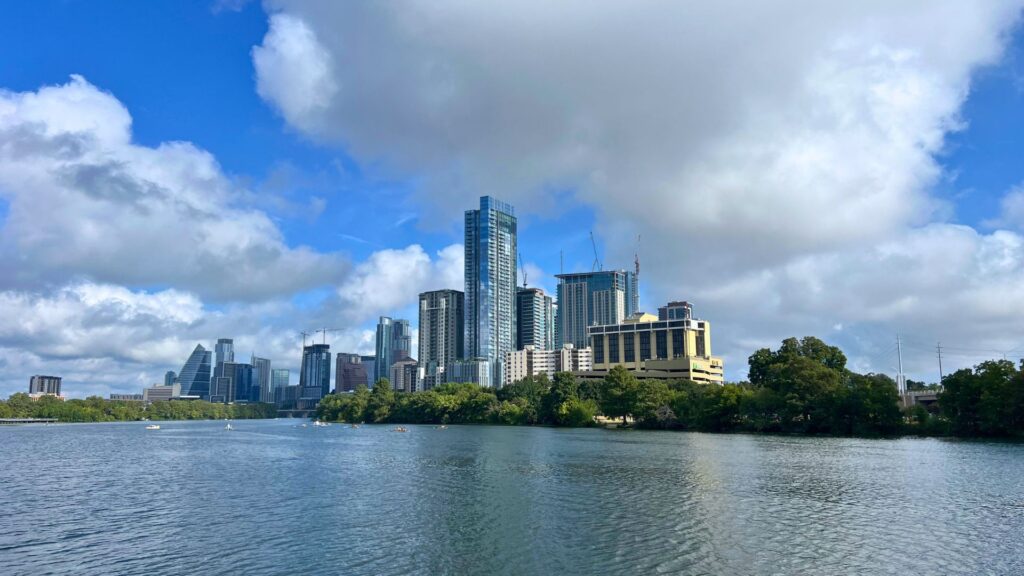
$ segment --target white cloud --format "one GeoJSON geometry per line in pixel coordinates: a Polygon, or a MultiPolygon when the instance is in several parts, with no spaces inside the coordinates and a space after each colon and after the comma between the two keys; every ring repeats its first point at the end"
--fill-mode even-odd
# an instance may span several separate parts
{"type": "Polygon", "coordinates": [[[0,277],[0,288],[22,288],[58,285],[77,277],[99,282],[132,285],[169,285],[220,300],[254,300],[315,287],[341,279],[347,263],[337,256],[321,254],[305,247],[289,248],[277,226],[263,212],[236,207],[244,192],[236,189],[211,155],[187,142],[168,142],[153,148],[132,144],[130,114],[116,98],[75,75],[68,84],[22,93],[0,91],[0,198],[8,202],[8,212],[0,232],[0,265],[14,272],[0,277]]]}

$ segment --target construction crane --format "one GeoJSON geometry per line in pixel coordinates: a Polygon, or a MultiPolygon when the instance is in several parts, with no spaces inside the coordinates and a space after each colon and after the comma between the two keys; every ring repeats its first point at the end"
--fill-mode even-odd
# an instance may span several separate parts
{"type": "Polygon", "coordinates": [[[639,253],[640,247],[641,237],[638,233],[637,238],[637,248],[635,252],[635,276],[638,280],[640,273],[640,266],[639,253]]]}
{"type": "Polygon", "coordinates": [[[302,335],[303,339],[303,346],[302,344],[303,349],[305,348],[306,344],[306,338],[311,335],[310,333],[303,331],[298,332],[302,335]]]}
{"type": "Polygon", "coordinates": [[[333,328],[329,329],[327,328],[323,328],[314,331],[314,333],[323,333],[323,344],[326,344],[326,334],[329,332],[339,332],[343,330],[339,328],[333,328]]]}
{"type": "Polygon", "coordinates": [[[527,288],[527,274],[523,262],[521,253],[522,252],[518,253],[519,265],[520,269],[523,279],[523,288],[527,288]]]}
{"type": "Polygon", "coordinates": [[[590,237],[594,253],[594,261],[592,267],[592,272],[597,271],[603,271],[603,267],[598,256],[598,252],[594,235],[592,229],[590,232],[590,237]]]}

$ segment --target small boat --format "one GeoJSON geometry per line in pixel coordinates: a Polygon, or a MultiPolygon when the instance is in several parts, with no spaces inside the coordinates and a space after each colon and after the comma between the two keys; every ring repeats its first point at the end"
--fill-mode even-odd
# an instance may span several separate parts
{"type": "Polygon", "coordinates": [[[351,424],[350,428],[357,429],[361,426],[358,424],[351,424]]]}
{"type": "Polygon", "coordinates": [[[320,421],[321,420],[317,420],[312,424],[316,427],[326,427],[330,425],[328,422],[320,421]]]}
{"type": "Polygon", "coordinates": [[[307,428],[307,424],[304,423],[299,426],[302,428],[307,428]]]}
{"type": "Polygon", "coordinates": [[[161,426],[154,424],[150,425],[148,425],[144,428],[147,430],[159,430],[161,426]]]}
{"type": "Polygon", "coordinates": [[[408,429],[404,427],[400,426],[397,427],[392,430],[395,432],[408,432],[408,429]]]}
{"type": "Polygon", "coordinates": [[[445,425],[438,425],[440,426],[435,426],[435,429],[442,430],[447,430],[449,426],[445,425]]]}
{"type": "Polygon", "coordinates": [[[230,431],[234,430],[234,429],[230,423],[226,424],[226,425],[224,429],[228,431],[230,431]]]}

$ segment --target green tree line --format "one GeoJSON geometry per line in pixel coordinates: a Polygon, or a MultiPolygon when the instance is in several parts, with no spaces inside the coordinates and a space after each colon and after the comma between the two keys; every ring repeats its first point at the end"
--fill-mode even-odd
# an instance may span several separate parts
{"type": "Polygon", "coordinates": [[[894,379],[882,374],[857,374],[847,369],[844,352],[813,337],[785,339],[777,350],[760,349],[749,358],[749,381],[721,386],[699,384],[684,380],[640,380],[622,367],[613,368],[603,380],[577,380],[569,373],[531,377],[494,391],[472,384],[447,384],[425,392],[405,393],[393,391],[385,378],[371,390],[361,386],[355,393],[329,395],[318,405],[317,416],[325,420],[351,422],[444,424],[479,423],[518,425],[590,426],[598,415],[640,428],[695,430],[699,431],[881,436],[908,434],[982,436],[1010,436],[1024,434],[1024,374],[1008,362],[986,362],[971,370],[962,370],[945,377],[937,411],[930,412],[921,406],[901,411],[894,379]]]}
{"type": "Polygon", "coordinates": [[[0,400],[0,418],[55,418],[62,422],[97,422],[151,420],[184,420],[273,418],[276,414],[276,407],[270,404],[241,404],[229,405],[199,401],[160,401],[146,405],[142,402],[114,401],[95,396],[84,399],[61,400],[51,396],[44,396],[34,400],[24,393],[16,393],[5,401],[0,400]]]}

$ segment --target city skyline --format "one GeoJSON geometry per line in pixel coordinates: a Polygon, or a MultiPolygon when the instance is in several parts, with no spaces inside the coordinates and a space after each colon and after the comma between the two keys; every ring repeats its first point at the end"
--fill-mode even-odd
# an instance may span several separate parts
{"type": "Polygon", "coordinates": [[[233,337],[237,359],[256,355],[299,375],[302,335],[327,326],[331,351],[372,355],[377,317],[410,318],[410,349],[416,350],[417,294],[438,289],[464,290],[464,212],[488,194],[516,207],[518,247],[529,284],[555,295],[558,274],[632,269],[640,259],[639,309],[651,313],[669,300],[691,300],[715,326],[715,351],[725,359],[727,380],[741,380],[748,353],[789,336],[817,335],[847,351],[854,370],[895,374],[898,333],[908,378],[936,382],[938,345],[947,371],[991,357],[1019,358],[1024,347],[1024,173],[1019,166],[1024,110],[1024,43],[1018,6],[1010,2],[856,6],[807,14],[800,3],[748,7],[741,15],[717,5],[698,16],[681,7],[602,6],[593,22],[569,7],[551,16],[565,33],[551,35],[536,6],[516,6],[508,34],[439,34],[439,30],[489,29],[487,19],[469,6],[448,12],[424,6],[424,35],[412,37],[387,11],[324,3],[239,4],[231,10],[156,1],[145,9],[41,2],[14,6],[0,29],[0,49],[10,57],[0,82],[0,267],[0,396],[20,391],[33,374],[58,374],[68,397],[136,392],[179,370],[199,342],[211,352],[218,337],[233,337]],[[755,22],[743,43],[731,34],[755,22]],[[610,36],[622,39],[612,47],[596,40],[610,36]],[[508,46],[510,36],[533,41],[508,46]]]}

